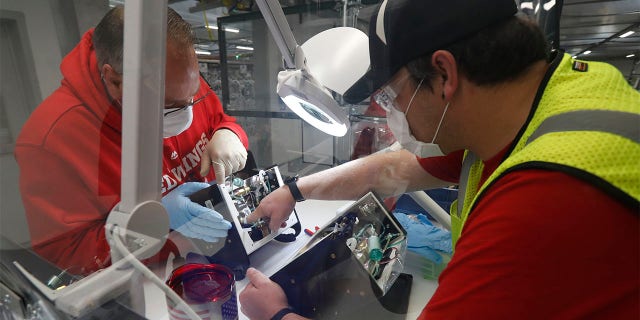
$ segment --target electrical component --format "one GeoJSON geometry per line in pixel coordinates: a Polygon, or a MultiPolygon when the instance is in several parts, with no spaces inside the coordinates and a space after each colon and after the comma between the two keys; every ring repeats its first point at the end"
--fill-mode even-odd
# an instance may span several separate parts
{"type": "Polygon", "coordinates": [[[382,290],[386,291],[397,277],[402,269],[402,262],[406,248],[406,232],[392,215],[388,213],[382,204],[373,193],[369,193],[344,211],[345,212],[328,225],[316,232],[310,244],[300,251],[303,251],[325,238],[344,240],[345,244],[371,276],[375,279],[382,290]]]}
{"type": "Polygon", "coordinates": [[[377,262],[381,260],[383,255],[383,254],[380,247],[380,240],[378,236],[374,235],[373,235],[368,238],[367,243],[368,241],[369,256],[370,260],[377,262]]]}
{"type": "Polygon", "coordinates": [[[357,245],[358,245],[357,240],[355,238],[351,237],[346,240],[346,244],[348,248],[349,247],[350,250],[353,251],[355,250],[357,245]]]}
{"type": "Polygon", "coordinates": [[[241,223],[242,228],[247,230],[250,237],[254,242],[259,241],[272,233],[268,226],[269,224],[269,219],[261,219],[251,225],[247,223],[248,216],[258,207],[260,203],[266,196],[280,187],[279,174],[276,166],[265,170],[259,170],[258,173],[245,179],[234,177],[231,178],[232,183],[225,185],[231,188],[230,195],[234,205],[238,212],[238,219],[241,223]]]}
{"type": "Polygon", "coordinates": [[[302,231],[295,209],[286,222],[286,226],[277,230],[269,230],[269,218],[263,218],[252,221],[250,217],[266,196],[285,184],[276,165],[261,171],[255,168],[255,161],[248,160],[248,163],[254,163],[251,167],[247,168],[228,177],[223,184],[216,184],[192,194],[188,197],[195,202],[219,212],[225,219],[233,224],[233,228],[229,231],[224,246],[216,246],[197,239],[191,239],[195,246],[214,263],[221,263],[232,269],[236,274],[237,279],[243,278],[249,264],[248,259],[244,259],[240,253],[244,247],[245,257],[273,239],[284,242],[295,241],[296,236],[302,231]],[[284,233],[284,231],[292,229],[295,233],[284,233]]]}

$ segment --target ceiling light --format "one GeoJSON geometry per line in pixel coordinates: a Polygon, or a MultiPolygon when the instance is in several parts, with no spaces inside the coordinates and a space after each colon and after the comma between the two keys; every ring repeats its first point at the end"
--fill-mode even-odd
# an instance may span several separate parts
{"type": "Polygon", "coordinates": [[[582,53],[585,55],[587,55],[593,52],[591,50],[587,50],[582,53]]]}
{"type": "Polygon", "coordinates": [[[543,8],[545,11],[549,11],[555,6],[556,2],[556,0],[551,0],[543,4],[543,8]]]}
{"type": "Polygon", "coordinates": [[[211,55],[211,52],[203,50],[195,50],[195,53],[201,55],[211,55]]]}
{"type": "MultiPolygon", "coordinates": [[[[235,33],[239,33],[240,31],[239,29],[226,27],[223,29],[227,32],[235,33]]],[[[209,25],[210,26],[205,26],[210,29],[218,30],[218,28],[217,26],[213,26],[209,25]]]]}
{"type": "Polygon", "coordinates": [[[573,59],[576,59],[577,57],[577,55],[572,56],[573,59]]]}
{"type": "Polygon", "coordinates": [[[236,46],[236,48],[242,50],[246,50],[253,51],[254,49],[253,47],[241,46],[236,46]]]}
{"type": "Polygon", "coordinates": [[[533,10],[533,2],[523,2],[520,4],[520,8],[523,9],[529,9],[533,10]]]}
{"type": "Polygon", "coordinates": [[[627,37],[632,34],[636,32],[632,30],[629,31],[619,36],[619,38],[623,38],[627,37]]]}
{"type": "Polygon", "coordinates": [[[635,54],[630,54],[626,56],[626,58],[630,58],[635,56],[635,54]]]}

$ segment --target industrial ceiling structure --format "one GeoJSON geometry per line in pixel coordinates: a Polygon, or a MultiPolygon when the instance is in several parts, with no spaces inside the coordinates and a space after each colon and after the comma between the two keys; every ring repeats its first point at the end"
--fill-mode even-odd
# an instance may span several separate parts
{"type": "MultiPolygon", "coordinates": [[[[572,55],[585,60],[593,60],[609,62],[617,66],[630,81],[640,79],[640,67],[636,68],[640,59],[640,0],[516,0],[520,6],[529,5],[535,11],[547,9],[556,5],[556,1],[561,12],[559,24],[559,47],[572,55]]],[[[251,0],[169,0],[170,5],[192,24],[204,50],[209,50],[214,56],[218,54],[216,41],[217,37],[216,20],[218,16],[258,10],[251,0]]],[[[337,11],[342,7],[339,0],[281,0],[282,6],[287,6],[306,3],[335,2],[337,11]]],[[[365,27],[374,6],[368,5],[360,9],[359,19],[365,27]]],[[[236,39],[245,39],[242,33],[251,31],[239,29],[231,30],[227,39],[232,43],[236,39]]],[[[233,45],[227,53],[233,55],[251,47],[252,43],[237,43],[241,49],[234,50],[233,45]]],[[[350,2],[371,4],[377,1],[360,0],[350,2]]],[[[121,4],[125,0],[110,0],[111,4],[121,4]]]]}
{"type": "Polygon", "coordinates": [[[560,22],[560,46],[569,53],[582,59],[595,60],[614,60],[623,58],[636,59],[640,54],[640,0],[608,0],[604,1],[582,0],[564,0],[560,22]]]}

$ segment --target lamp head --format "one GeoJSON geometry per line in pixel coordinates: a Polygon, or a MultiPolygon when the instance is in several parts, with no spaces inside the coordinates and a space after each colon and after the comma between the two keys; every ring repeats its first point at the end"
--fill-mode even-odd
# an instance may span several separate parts
{"type": "Polygon", "coordinates": [[[279,73],[278,80],[277,93],[288,107],[305,121],[320,130],[328,134],[335,136],[344,136],[348,130],[349,126],[349,121],[345,112],[341,110],[337,103],[329,91],[325,89],[314,79],[312,75],[302,70],[286,70],[279,73]]]}
{"type": "Polygon", "coordinates": [[[296,69],[279,72],[277,92],[288,107],[305,121],[325,133],[336,136],[344,136],[349,128],[349,120],[346,112],[338,104],[329,90],[342,94],[364,75],[369,67],[368,46],[368,36],[358,29],[345,27],[339,27],[324,31],[312,37],[301,46],[296,47],[294,60],[296,69]]]}

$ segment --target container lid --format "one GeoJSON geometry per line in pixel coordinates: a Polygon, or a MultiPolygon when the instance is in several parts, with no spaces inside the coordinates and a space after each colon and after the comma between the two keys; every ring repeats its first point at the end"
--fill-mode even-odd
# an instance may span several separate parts
{"type": "Polygon", "coordinates": [[[178,294],[188,303],[199,303],[225,301],[234,293],[234,275],[228,268],[222,265],[214,264],[186,264],[174,270],[167,281],[167,285],[173,289],[178,294]]]}

